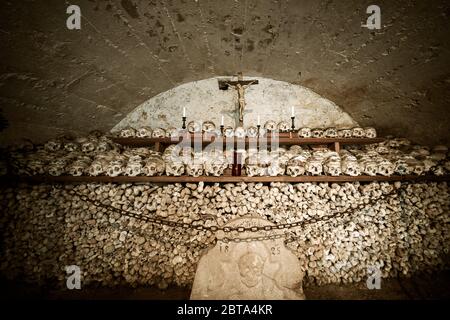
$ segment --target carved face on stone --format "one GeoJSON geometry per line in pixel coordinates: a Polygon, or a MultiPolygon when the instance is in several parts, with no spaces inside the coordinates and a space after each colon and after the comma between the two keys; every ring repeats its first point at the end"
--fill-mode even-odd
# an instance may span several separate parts
{"type": "Polygon", "coordinates": [[[258,136],[258,131],[257,127],[253,126],[251,126],[247,128],[247,136],[253,138],[259,137],[258,136]]]}
{"type": "Polygon", "coordinates": [[[211,121],[206,121],[202,123],[202,131],[206,133],[211,133],[216,129],[216,125],[211,121]]]}
{"type": "Polygon", "coordinates": [[[364,138],[365,136],[365,132],[363,128],[360,127],[356,127],[352,129],[352,137],[357,138],[364,138]]]}
{"type": "Polygon", "coordinates": [[[239,139],[241,139],[245,138],[246,134],[246,130],[242,127],[237,127],[234,132],[235,137],[239,139]]]}
{"type": "Polygon", "coordinates": [[[324,132],[323,130],[319,128],[314,128],[316,129],[312,129],[312,138],[323,138],[324,136],[324,132]]]}
{"type": "Polygon", "coordinates": [[[153,128],[152,137],[155,138],[164,138],[166,135],[166,133],[164,129],[162,128],[155,128],[154,130],[153,128]]]}
{"type": "Polygon", "coordinates": [[[337,137],[337,132],[336,128],[327,128],[324,132],[324,136],[327,138],[333,138],[337,137]]]}
{"type": "Polygon", "coordinates": [[[197,133],[202,131],[202,124],[198,121],[193,121],[195,120],[191,121],[187,124],[187,130],[191,133],[197,133]]]}
{"type": "Polygon", "coordinates": [[[290,124],[285,121],[280,121],[277,126],[278,131],[281,132],[288,132],[290,129],[290,124]]]}
{"type": "Polygon", "coordinates": [[[276,122],[272,120],[269,120],[265,122],[264,127],[265,130],[271,132],[273,132],[277,130],[277,124],[276,122]]]}
{"type": "Polygon", "coordinates": [[[305,127],[300,129],[299,129],[298,133],[298,137],[301,138],[311,138],[312,134],[312,132],[310,128],[305,127]]]}
{"type": "Polygon", "coordinates": [[[375,138],[377,137],[377,133],[375,128],[371,127],[368,127],[364,128],[365,133],[365,137],[368,138],[375,138]]]}
{"type": "Polygon", "coordinates": [[[184,164],[180,161],[170,161],[165,164],[166,175],[171,176],[180,176],[183,174],[184,174],[185,169],[184,164]]]}
{"type": "Polygon", "coordinates": [[[147,126],[139,128],[136,132],[136,137],[141,138],[151,138],[152,136],[152,129],[149,127],[147,126]]]}
{"type": "Polygon", "coordinates": [[[119,134],[120,137],[126,138],[135,137],[136,135],[136,131],[135,129],[131,127],[127,127],[127,128],[122,129],[119,134]]]}
{"type": "Polygon", "coordinates": [[[241,277],[241,281],[248,287],[253,287],[259,284],[262,280],[262,276],[264,268],[264,261],[258,254],[249,252],[251,253],[244,254],[239,260],[238,263],[239,272],[241,277]]]}

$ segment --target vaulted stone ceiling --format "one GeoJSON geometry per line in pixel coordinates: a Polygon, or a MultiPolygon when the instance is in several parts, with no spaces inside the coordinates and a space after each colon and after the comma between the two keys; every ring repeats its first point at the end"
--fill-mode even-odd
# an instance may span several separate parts
{"type": "Polygon", "coordinates": [[[180,84],[221,75],[232,75],[241,70],[245,75],[266,77],[302,85],[335,102],[362,125],[373,125],[382,133],[404,136],[422,143],[449,143],[450,129],[450,61],[449,28],[450,6],[447,0],[423,1],[375,1],[381,9],[382,29],[372,31],[362,27],[368,16],[366,9],[372,2],[351,0],[347,1],[244,0],[240,1],[187,0],[181,1],[160,0],[62,1],[4,1],[0,13],[0,107],[9,127],[0,133],[2,143],[28,138],[37,141],[68,131],[80,135],[94,129],[109,130],[139,104],[157,94],[180,84]],[[67,30],[66,25],[68,4],[79,4],[83,16],[80,30],[67,30]]]}

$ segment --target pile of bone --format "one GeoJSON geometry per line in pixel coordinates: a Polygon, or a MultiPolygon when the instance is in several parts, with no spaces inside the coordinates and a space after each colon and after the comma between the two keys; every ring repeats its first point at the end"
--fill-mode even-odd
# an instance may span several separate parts
{"type": "MultiPolygon", "coordinates": [[[[312,128],[304,127],[297,131],[298,137],[303,138],[375,138],[377,135],[375,128],[371,127],[361,128],[362,127],[346,128],[312,128]]],[[[289,123],[285,121],[276,122],[271,120],[265,122],[264,126],[258,129],[258,126],[240,127],[224,126],[223,131],[223,136],[228,138],[235,137],[239,138],[263,136],[269,133],[281,132],[282,133],[291,131],[291,127],[289,123]]],[[[165,128],[159,128],[142,127],[138,129],[129,126],[116,132],[117,137],[130,138],[169,138],[178,137],[182,135],[183,130],[173,127],[165,128]]],[[[186,128],[189,133],[194,134],[198,133],[200,134],[222,136],[222,131],[211,121],[190,121],[186,128]]]]}
{"type": "Polygon", "coordinates": [[[276,183],[269,185],[250,183],[215,185],[193,184],[174,184],[157,187],[142,185],[87,184],[57,188],[51,185],[25,186],[0,190],[0,200],[3,210],[0,220],[3,253],[0,269],[4,276],[39,283],[56,281],[55,286],[65,287],[67,275],[64,266],[77,265],[81,268],[83,287],[96,282],[106,286],[126,284],[134,286],[155,285],[164,288],[171,284],[187,287],[192,284],[197,264],[207,245],[212,243],[215,234],[210,231],[155,225],[92,205],[66,192],[72,190],[124,211],[135,211],[139,214],[199,226],[221,226],[232,219],[249,214],[257,215],[278,224],[290,223],[305,219],[320,218],[335,212],[341,212],[365,204],[364,209],[347,213],[338,217],[287,230],[289,238],[296,237],[287,246],[297,254],[305,272],[307,283],[347,283],[367,280],[368,268],[378,267],[383,278],[448,267],[445,258],[450,247],[449,217],[450,203],[449,186],[445,183],[388,184],[375,182],[370,184],[348,183],[343,184],[311,183],[292,184],[276,183]],[[401,186],[393,195],[386,195],[401,186]]]}

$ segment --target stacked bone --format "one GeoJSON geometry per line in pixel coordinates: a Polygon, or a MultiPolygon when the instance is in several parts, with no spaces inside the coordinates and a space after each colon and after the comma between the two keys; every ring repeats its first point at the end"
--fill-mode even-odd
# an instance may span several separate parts
{"type": "Polygon", "coordinates": [[[279,224],[320,217],[366,204],[364,209],[297,228],[279,231],[289,232],[288,237],[297,237],[287,245],[295,251],[306,273],[306,281],[320,284],[365,281],[368,267],[378,266],[383,277],[412,274],[417,271],[428,271],[446,266],[444,259],[449,250],[450,234],[448,229],[450,204],[449,188],[446,183],[426,183],[405,184],[392,195],[381,198],[401,184],[375,183],[368,184],[350,183],[341,184],[311,183],[294,184],[274,183],[268,185],[248,183],[216,185],[190,184],[175,184],[166,186],[95,184],[67,186],[60,190],[50,185],[24,186],[0,190],[0,201],[4,213],[0,218],[0,225],[4,249],[0,269],[5,276],[35,282],[46,282],[56,278],[58,286],[65,286],[66,280],[65,265],[79,265],[83,273],[83,286],[95,282],[110,286],[119,284],[144,285],[158,284],[162,289],[171,284],[191,286],[198,261],[204,250],[204,246],[212,243],[215,234],[208,230],[196,230],[195,225],[221,226],[231,219],[251,213],[279,224]],[[121,210],[134,211],[138,214],[191,224],[192,229],[153,225],[144,221],[100,208],[66,192],[71,190],[121,210]]]}

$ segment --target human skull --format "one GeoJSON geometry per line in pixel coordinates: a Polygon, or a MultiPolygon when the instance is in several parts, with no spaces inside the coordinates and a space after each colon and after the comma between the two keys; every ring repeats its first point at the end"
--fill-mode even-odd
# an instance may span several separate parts
{"type": "Polygon", "coordinates": [[[237,127],[234,132],[235,137],[239,139],[241,139],[245,138],[246,134],[246,130],[242,127],[237,127]]]}
{"type": "Polygon", "coordinates": [[[318,128],[313,128],[315,129],[312,129],[311,133],[313,138],[323,138],[324,136],[324,132],[323,130],[318,128]]]}
{"type": "Polygon", "coordinates": [[[357,138],[361,138],[365,137],[365,132],[363,128],[359,127],[355,127],[353,128],[352,129],[352,137],[357,138]]]}
{"type": "Polygon", "coordinates": [[[78,151],[80,149],[80,145],[77,143],[73,141],[69,141],[71,142],[66,142],[64,145],[64,150],[68,152],[78,151]]]}
{"type": "Polygon", "coordinates": [[[264,125],[264,129],[269,132],[273,132],[277,130],[277,124],[276,122],[272,120],[267,120],[269,121],[266,121],[264,125]]]}
{"type": "Polygon", "coordinates": [[[211,132],[215,131],[216,127],[215,123],[211,121],[206,121],[202,123],[202,131],[205,133],[213,133],[211,132]]]}
{"type": "Polygon", "coordinates": [[[378,172],[378,166],[377,162],[369,158],[367,158],[359,161],[359,166],[361,170],[361,172],[367,175],[372,176],[376,176],[378,172]]]}
{"type": "Polygon", "coordinates": [[[27,163],[27,167],[29,170],[30,174],[35,175],[40,175],[45,174],[46,166],[46,162],[44,159],[40,159],[36,158],[34,159],[30,159],[27,163]]]}
{"type": "Polygon", "coordinates": [[[227,167],[228,165],[225,158],[222,156],[214,156],[216,157],[211,157],[206,160],[203,166],[203,167],[205,174],[209,176],[219,176],[223,175],[224,171],[227,167]]]}
{"type": "Polygon", "coordinates": [[[59,176],[65,173],[66,171],[67,162],[63,159],[58,159],[50,162],[48,168],[48,173],[53,176],[59,176]]]}
{"type": "Polygon", "coordinates": [[[141,161],[131,160],[131,162],[130,160],[125,168],[124,173],[124,174],[128,176],[137,176],[141,174],[143,170],[143,167],[141,161]]]}
{"type": "Polygon", "coordinates": [[[364,127],[365,137],[368,138],[375,138],[377,137],[377,133],[375,128],[371,127],[366,127],[365,129],[364,127]]]}
{"type": "Polygon", "coordinates": [[[203,165],[202,161],[199,160],[201,159],[192,158],[187,161],[186,163],[186,167],[185,165],[186,172],[189,176],[198,177],[202,175],[203,175],[203,165]]]}
{"type": "Polygon", "coordinates": [[[266,172],[265,168],[261,167],[259,163],[258,162],[258,157],[259,156],[255,155],[254,156],[248,157],[245,162],[245,167],[246,175],[250,177],[255,176],[264,176],[266,172]]]}
{"type": "Polygon", "coordinates": [[[413,169],[408,164],[404,159],[399,159],[394,163],[395,167],[395,170],[394,168],[395,173],[399,174],[400,175],[407,175],[411,173],[413,169]]]}
{"type": "Polygon", "coordinates": [[[246,131],[247,131],[247,136],[251,138],[255,138],[258,137],[258,131],[257,127],[253,126],[249,126],[251,127],[248,127],[246,131]]]}
{"type": "Polygon", "coordinates": [[[327,138],[336,138],[337,136],[337,132],[336,128],[326,128],[324,132],[324,136],[327,138]]]}
{"type": "Polygon", "coordinates": [[[286,121],[280,121],[277,126],[277,130],[280,132],[289,132],[290,128],[289,122],[288,124],[286,121]]]}
{"type": "Polygon", "coordinates": [[[105,172],[108,164],[106,160],[96,160],[98,159],[94,160],[86,170],[87,173],[91,176],[97,176],[105,172]]]}
{"type": "Polygon", "coordinates": [[[191,121],[187,124],[187,128],[190,133],[197,133],[202,131],[202,124],[198,121],[193,121],[195,120],[191,121]]]}
{"type": "Polygon", "coordinates": [[[120,175],[124,172],[125,166],[124,162],[121,160],[113,160],[107,165],[105,174],[111,177],[115,177],[120,175]]]}
{"type": "Polygon", "coordinates": [[[341,166],[341,162],[339,157],[333,156],[328,158],[327,158],[324,163],[323,166],[324,173],[331,176],[338,176],[342,173],[341,166]]]}
{"type": "Polygon", "coordinates": [[[433,167],[431,171],[432,171],[434,175],[439,176],[441,176],[445,174],[446,172],[445,167],[441,165],[436,165],[438,166],[433,167]]]}
{"type": "Polygon", "coordinates": [[[152,129],[149,127],[147,125],[136,130],[136,137],[141,138],[151,138],[152,136],[152,129]]]}
{"type": "Polygon", "coordinates": [[[86,171],[89,166],[89,163],[85,161],[81,160],[75,160],[68,168],[67,173],[72,176],[82,176],[86,171]]]}
{"type": "Polygon", "coordinates": [[[303,138],[311,138],[312,136],[312,132],[310,128],[305,127],[300,129],[299,129],[298,133],[298,137],[303,138]]]}
{"type": "Polygon", "coordinates": [[[305,167],[306,172],[311,175],[320,175],[323,171],[322,161],[321,160],[316,158],[313,156],[314,157],[310,157],[306,162],[305,167]]]}
{"type": "Polygon", "coordinates": [[[349,129],[346,128],[338,130],[338,137],[343,138],[352,138],[352,129],[349,129]]]}
{"type": "Polygon", "coordinates": [[[291,175],[289,176],[295,177],[306,174],[305,173],[305,168],[306,162],[304,158],[305,157],[298,156],[289,160],[287,164],[286,174],[291,175]]]}
{"type": "Polygon", "coordinates": [[[162,128],[155,128],[154,130],[153,128],[152,137],[155,138],[164,138],[166,135],[166,133],[164,129],[162,128]]]}
{"type": "Polygon", "coordinates": [[[52,139],[48,141],[47,141],[44,146],[45,150],[52,152],[53,152],[57,151],[61,149],[62,145],[61,141],[57,139],[52,139]]]}
{"type": "Polygon", "coordinates": [[[145,162],[144,166],[142,170],[143,174],[147,176],[152,176],[161,175],[164,173],[165,169],[165,164],[163,159],[159,156],[150,156],[145,162]]]}
{"type": "Polygon", "coordinates": [[[275,176],[284,175],[286,169],[286,165],[281,161],[278,159],[274,159],[276,160],[271,161],[268,167],[267,168],[267,174],[270,176],[275,176]]]}
{"type": "Polygon", "coordinates": [[[341,169],[343,174],[351,176],[357,176],[361,174],[361,170],[358,163],[357,159],[353,156],[348,153],[344,152],[346,150],[344,150],[340,153],[341,157],[341,169]]]}
{"type": "Polygon", "coordinates": [[[97,140],[93,139],[82,138],[77,141],[81,142],[81,151],[85,153],[89,153],[94,151],[95,149],[96,151],[97,144],[97,140]]]}
{"type": "Polygon", "coordinates": [[[180,134],[177,128],[173,127],[170,127],[165,130],[165,137],[168,138],[177,138],[181,135],[180,134]]]}
{"type": "Polygon", "coordinates": [[[134,128],[130,127],[126,127],[120,131],[119,136],[125,138],[135,137],[136,135],[136,130],[134,128]]]}
{"type": "Polygon", "coordinates": [[[377,173],[384,176],[390,176],[394,174],[395,168],[394,164],[388,160],[386,159],[382,159],[378,164],[378,166],[377,173]]]}
{"type": "Polygon", "coordinates": [[[171,176],[181,176],[183,173],[184,175],[185,169],[184,164],[180,161],[168,161],[170,162],[166,162],[165,167],[166,175],[171,176]]]}
{"type": "Polygon", "coordinates": [[[96,146],[96,151],[99,152],[106,152],[111,149],[111,146],[109,142],[110,141],[102,140],[101,141],[100,140],[96,146]]]}
{"type": "Polygon", "coordinates": [[[224,135],[226,138],[230,138],[234,137],[234,131],[233,127],[229,126],[226,126],[224,129],[224,135]]]}

